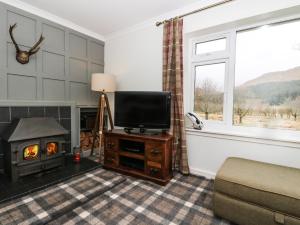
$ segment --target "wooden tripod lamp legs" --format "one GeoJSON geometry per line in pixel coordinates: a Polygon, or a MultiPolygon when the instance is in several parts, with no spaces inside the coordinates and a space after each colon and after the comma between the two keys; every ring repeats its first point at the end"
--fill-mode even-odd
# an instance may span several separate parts
{"type": "Polygon", "coordinates": [[[103,143],[104,121],[105,112],[107,111],[107,112],[109,119],[111,129],[114,129],[114,127],[111,112],[109,103],[108,98],[105,92],[102,92],[100,97],[99,100],[97,115],[95,125],[93,132],[93,140],[91,152],[91,157],[94,153],[94,150],[96,138],[99,137],[99,160],[103,165],[103,156],[102,147],[103,143]]]}

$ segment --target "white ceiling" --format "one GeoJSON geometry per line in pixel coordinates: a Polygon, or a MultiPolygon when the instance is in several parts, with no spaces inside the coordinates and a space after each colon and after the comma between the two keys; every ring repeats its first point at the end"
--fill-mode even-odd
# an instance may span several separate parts
{"type": "Polygon", "coordinates": [[[43,10],[44,10],[57,16],[70,21],[97,34],[105,36],[109,34],[134,25],[146,20],[185,6],[192,3],[199,1],[200,0],[21,0],[21,1],[43,10]]]}

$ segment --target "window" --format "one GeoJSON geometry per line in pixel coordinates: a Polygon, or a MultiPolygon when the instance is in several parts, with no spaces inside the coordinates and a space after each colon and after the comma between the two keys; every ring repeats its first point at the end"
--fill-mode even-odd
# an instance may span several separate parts
{"type": "Polygon", "coordinates": [[[192,73],[193,81],[193,109],[192,110],[205,120],[218,123],[222,123],[226,120],[227,114],[224,107],[227,101],[227,91],[226,91],[228,84],[228,66],[229,52],[227,47],[229,38],[228,33],[215,36],[210,36],[206,38],[199,38],[192,40],[193,46],[192,67],[193,75],[192,73]]]}
{"type": "Polygon", "coordinates": [[[226,49],[226,39],[224,38],[216,40],[215,40],[197,43],[196,44],[196,55],[200,55],[202,54],[214,52],[223,51],[226,49]]]}
{"type": "Polygon", "coordinates": [[[190,39],[190,63],[192,95],[190,111],[194,111],[204,120],[207,127],[222,126],[227,130],[248,132],[271,135],[273,131],[277,138],[282,134],[295,134],[300,137],[300,115],[300,20],[293,20],[257,27],[252,27],[242,30],[231,30],[225,33],[190,39]]]}
{"type": "Polygon", "coordinates": [[[216,120],[223,121],[223,114],[224,92],[225,68],[225,63],[214,63],[216,64],[199,65],[195,66],[195,76],[194,99],[194,111],[207,120],[216,120]]]}
{"type": "Polygon", "coordinates": [[[257,29],[253,29],[237,32],[236,45],[235,87],[234,92],[234,117],[233,124],[239,126],[248,126],[296,130],[300,130],[300,120],[297,118],[300,112],[300,59],[300,21],[295,21],[271,26],[264,26],[257,29]]]}

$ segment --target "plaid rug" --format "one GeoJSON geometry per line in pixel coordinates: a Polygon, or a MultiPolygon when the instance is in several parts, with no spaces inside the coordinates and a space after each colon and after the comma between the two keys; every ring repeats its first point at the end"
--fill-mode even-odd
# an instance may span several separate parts
{"type": "Polygon", "coordinates": [[[137,224],[142,225],[166,224],[173,225],[177,224],[186,225],[207,225],[211,224],[218,225],[229,225],[230,223],[218,218],[214,217],[212,211],[212,197],[213,181],[203,178],[195,176],[185,176],[177,174],[168,185],[164,187],[145,181],[128,178],[125,182],[84,204],[74,209],[68,213],[50,222],[51,225],[62,224],[73,224],[122,225],[128,224],[133,225],[137,224]]]}
{"type": "Polygon", "coordinates": [[[59,217],[88,202],[89,200],[94,199],[106,191],[125,181],[125,178],[116,173],[101,169],[97,169],[80,176],[71,179],[67,181],[50,187],[44,190],[36,192],[22,198],[11,201],[0,205],[0,224],[6,225],[23,224],[21,225],[32,224],[45,224],[52,220],[59,217]]]}

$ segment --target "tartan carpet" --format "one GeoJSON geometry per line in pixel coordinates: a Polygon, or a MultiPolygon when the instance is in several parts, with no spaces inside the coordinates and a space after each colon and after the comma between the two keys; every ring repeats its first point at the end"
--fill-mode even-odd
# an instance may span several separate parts
{"type": "Polygon", "coordinates": [[[230,223],[219,218],[214,217],[212,210],[212,201],[213,181],[201,177],[193,176],[184,176],[180,174],[176,174],[169,184],[164,187],[145,181],[129,178],[124,182],[101,195],[78,207],[58,218],[50,222],[51,225],[62,224],[69,224],[67,225],[77,224],[118,225],[124,225],[128,224],[133,225],[143,225],[166,224],[173,225],[177,224],[184,225],[207,225],[211,224],[218,225],[229,225],[230,223]]]}
{"type": "Polygon", "coordinates": [[[29,224],[45,224],[61,216],[86,203],[97,196],[125,181],[126,179],[116,173],[101,169],[97,169],[80,176],[75,177],[67,181],[52,186],[41,191],[36,192],[26,196],[0,205],[0,224],[5,225],[9,225],[20,224],[24,225],[29,224]]]}

